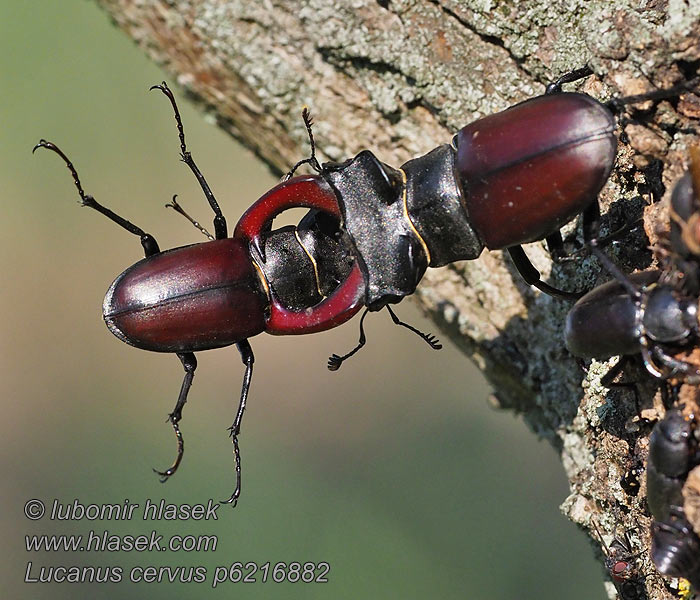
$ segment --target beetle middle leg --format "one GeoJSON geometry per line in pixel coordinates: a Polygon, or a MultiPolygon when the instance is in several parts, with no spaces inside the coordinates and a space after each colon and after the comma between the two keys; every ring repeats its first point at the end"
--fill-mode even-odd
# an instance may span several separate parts
{"type": "Polygon", "coordinates": [[[164,471],[152,470],[161,477],[161,482],[165,482],[171,476],[176,472],[182,460],[184,452],[184,440],[179,427],[179,422],[182,417],[182,410],[187,400],[188,395],[197,365],[197,361],[194,353],[189,352],[187,353],[176,353],[182,363],[185,373],[180,392],[175,407],[168,417],[176,436],[177,442],[177,455],[172,465],[164,471]]]}
{"type": "Polygon", "coordinates": [[[520,245],[508,247],[507,249],[516,268],[528,285],[532,285],[546,294],[571,300],[577,300],[585,295],[586,291],[576,292],[570,292],[556,288],[544,282],[540,278],[540,273],[531,262],[520,245]]]}
{"type": "MultiPolygon", "coordinates": [[[[507,248],[516,268],[528,284],[533,286],[548,294],[572,300],[577,300],[587,293],[587,289],[580,292],[569,292],[561,290],[541,281],[539,271],[534,267],[521,246],[520,245],[507,248]]],[[[583,231],[584,243],[590,244],[592,251],[595,244],[600,221],[600,210],[597,197],[586,207],[583,213],[583,231]]],[[[560,259],[563,252],[561,235],[558,231],[546,237],[547,245],[555,260],[560,259]]]]}
{"type": "MultiPolygon", "coordinates": [[[[364,320],[370,309],[365,309],[360,320],[360,335],[358,343],[350,352],[342,356],[335,354],[329,357],[327,366],[329,370],[334,371],[338,370],[344,361],[352,356],[360,350],[366,343],[366,337],[364,331],[364,320]]],[[[434,335],[424,333],[412,326],[400,320],[388,304],[385,307],[390,315],[394,324],[405,327],[420,337],[434,349],[439,350],[442,346],[434,335]]]]}
{"type": "Polygon", "coordinates": [[[254,355],[250,344],[247,339],[236,344],[241,356],[242,361],[246,368],[242,385],[241,394],[238,408],[235,419],[229,430],[232,441],[235,461],[236,479],[236,486],[234,491],[228,499],[220,502],[222,503],[236,505],[241,492],[241,462],[238,438],[240,431],[241,423],[246,404],[252,378],[254,359],[254,355]]]}
{"type": "Polygon", "coordinates": [[[206,180],[194,161],[190,152],[187,150],[184,133],[184,129],[179,111],[174,96],[164,80],[160,85],[153,85],[150,90],[157,89],[161,91],[169,100],[173,109],[179,136],[181,152],[181,159],[190,169],[195,176],[201,187],[207,200],[215,214],[214,221],[214,229],[216,239],[223,239],[227,237],[227,226],[225,218],[206,180]]]}
{"type": "Polygon", "coordinates": [[[154,237],[132,223],[97,202],[92,196],[85,194],[76,170],[72,163],[59,147],[51,142],[41,139],[32,150],[33,154],[39,148],[44,148],[52,151],[59,155],[64,161],[72,176],[81,199],[80,203],[84,206],[89,207],[104,215],[121,227],[133,234],[139,236],[146,258],[160,252],[158,244],[154,237]]]}

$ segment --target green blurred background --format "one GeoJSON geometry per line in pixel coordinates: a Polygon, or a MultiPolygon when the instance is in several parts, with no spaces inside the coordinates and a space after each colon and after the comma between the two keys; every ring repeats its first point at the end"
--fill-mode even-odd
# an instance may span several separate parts
{"type": "MultiPolygon", "coordinates": [[[[323,334],[298,338],[259,337],[252,341],[258,360],[242,437],[244,492],[238,509],[220,508],[217,522],[28,521],[22,511],[27,499],[106,503],[158,501],[198,503],[229,496],[233,480],[231,446],[225,430],[232,420],[243,370],[235,348],[203,353],[182,424],[188,448],[179,474],[163,486],[150,469],[168,466],[175,452],[174,437],[164,419],[174,404],[183,374],[176,357],[138,351],[116,340],[103,325],[100,311],[103,294],[116,274],[143,256],[137,240],[94,212],[79,209],[69,173],[53,153],[29,151],[41,136],[59,143],[75,162],[87,192],[155,235],[163,249],[201,240],[194,228],[162,206],[174,194],[207,226],[211,214],[189,171],[178,160],[176,132],[167,100],[147,88],[165,77],[91,2],[74,0],[25,2],[4,0],[0,23],[2,235],[2,480],[3,598],[143,597],[392,598],[587,599],[604,596],[599,569],[583,536],[558,513],[567,490],[560,463],[549,445],[537,441],[518,418],[487,408],[488,389],[475,369],[450,344],[438,354],[380,313],[367,319],[369,347],[335,374],[324,368],[328,354],[349,349],[357,338],[357,322],[323,334]],[[220,542],[215,553],[27,553],[24,534],[87,533],[92,529],[120,534],[216,534],[220,542]],[[235,562],[326,561],[331,565],[328,584],[223,584],[211,589],[214,568],[235,562]],[[43,565],[106,565],[124,568],[122,584],[22,583],[29,560],[35,577],[43,565]],[[206,584],[130,583],[127,572],[134,565],[206,566],[206,584]]],[[[175,84],[190,147],[216,193],[231,227],[245,208],[275,182],[266,169],[190,107],[175,84]]],[[[408,301],[399,308],[401,317],[424,329],[435,331],[408,301]]]]}

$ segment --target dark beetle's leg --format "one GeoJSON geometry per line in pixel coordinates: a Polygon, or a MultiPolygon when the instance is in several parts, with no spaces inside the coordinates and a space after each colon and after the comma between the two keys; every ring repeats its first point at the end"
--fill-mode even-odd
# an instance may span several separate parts
{"type": "Polygon", "coordinates": [[[601,379],[601,383],[604,387],[608,388],[617,384],[614,383],[614,379],[622,373],[629,360],[629,356],[621,356],[617,361],[608,371],[601,379]]]}
{"type": "Polygon", "coordinates": [[[160,471],[153,469],[161,478],[161,482],[164,482],[177,471],[183,457],[184,451],[184,442],[182,434],[179,428],[179,422],[182,417],[182,410],[187,400],[188,393],[190,389],[197,365],[197,361],[195,355],[191,352],[187,353],[176,353],[182,363],[185,373],[178,399],[176,403],[175,407],[168,417],[176,436],[177,442],[177,453],[176,458],[172,465],[166,471],[160,471]]]}
{"type": "Polygon", "coordinates": [[[614,231],[604,237],[596,239],[598,247],[602,247],[614,242],[618,241],[640,228],[643,224],[643,218],[639,218],[634,220],[629,221],[614,231]]]}
{"type": "Polygon", "coordinates": [[[679,360],[667,354],[660,348],[660,347],[654,346],[651,352],[654,358],[659,361],[662,365],[671,371],[666,374],[664,378],[675,378],[682,379],[685,384],[696,385],[700,382],[700,370],[698,366],[684,361],[679,360]]]}
{"type": "Polygon", "coordinates": [[[242,361],[246,368],[243,381],[239,404],[235,419],[229,430],[233,445],[233,451],[235,460],[236,480],[236,486],[230,498],[220,502],[231,504],[235,507],[241,492],[241,463],[238,439],[242,419],[245,408],[252,377],[254,360],[254,355],[251,347],[247,339],[236,344],[241,356],[242,361]]]}
{"type": "Polygon", "coordinates": [[[638,415],[641,413],[641,405],[638,387],[636,383],[628,382],[614,382],[614,379],[623,372],[624,368],[630,363],[630,356],[621,356],[617,361],[600,380],[602,385],[608,388],[619,388],[631,390],[633,392],[635,399],[635,410],[638,415]]]}
{"type": "Polygon", "coordinates": [[[582,223],[584,242],[597,245],[599,241],[597,237],[600,227],[600,207],[597,199],[589,204],[583,212],[582,223]]]}
{"type": "Polygon", "coordinates": [[[99,212],[132,234],[139,236],[146,258],[161,251],[154,237],[133,224],[97,202],[93,197],[84,193],[83,189],[76,170],[71,162],[59,147],[51,142],[41,139],[39,143],[33,148],[33,152],[39,148],[46,148],[58,154],[64,161],[67,167],[71,173],[76,187],[80,196],[82,205],[87,206],[99,212]]]}
{"type": "Polygon", "coordinates": [[[665,99],[678,97],[680,94],[691,91],[695,91],[700,83],[700,78],[695,78],[665,89],[660,89],[640,94],[610,100],[606,105],[613,113],[620,114],[626,105],[640,103],[648,101],[656,101],[665,99]]]}
{"type": "Polygon", "coordinates": [[[366,338],[363,325],[366,317],[369,311],[370,310],[366,308],[361,317],[359,326],[360,330],[360,335],[358,343],[350,352],[342,356],[335,354],[332,355],[328,360],[327,366],[329,370],[334,371],[338,370],[344,361],[352,356],[364,346],[366,342],[366,338]]]}
{"type": "Polygon", "coordinates": [[[167,96],[172,106],[177,126],[181,150],[181,159],[190,169],[197,179],[202,189],[207,200],[215,214],[214,223],[214,227],[216,239],[223,239],[227,237],[227,226],[226,221],[218,204],[210,188],[186,147],[184,130],[179,111],[174,96],[165,81],[158,85],[154,85],[150,89],[158,89],[167,96]]]}
{"type": "Polygon", "coordinates": [[[601,242],[596,236],[599,230],[600,218],[600,212],[598,202],[596,201],[587,207],[583,214],[583,228],[584,242],[590,247],[592,255],[595,255],[603,267],[630,293],[631,297],[636,299],[640,297],[640,292],[638,288],[612,261],[600,248],[601,242]]]}
{"type": "Polygon", "coordinates": [[[315,144],[312,131],[313,120],[312,120],[309,109],[305,106],[302,110],[302,116],[309,138],[311,150],[311,156],[308,158],[297,162],[287,174],[284,178],[285,181],[291,178],[297,169],[304,164],[309,164],[315,171],[320,173],[322,169],[315,155],[315,144]]]}
{"type": "Polygon", "coordinates": [[[589,66],[587,66],[568,72],[564,74],[554,82],[551,83],[546,86],[545,94],[547,95],[561,92],[563,84],[577,81],[593,74],[593,72],[589,66]]]}
{"type": "Polygon", "coordinates": [[[660,388],[663,406],[666,410],[670,410],[678,401],[678,397],[681,385],[680,383],[675,384],[673,385],[667,381],[663,381],[660,388]]]}
{"type": "Polygon", "coordinates": [[[394,324],[405,327],[416,334],[429,344],[432,349],[438,350],[442,348],[442,346],[434,335],[424,333],[410,325],[399,320],[397,316],[390,307],[388,304],[386,308],[390,314],[394,324]]]}
{"type": "Polygon", "coordinates": [[[552,296],[560,297],[571,300],[576,300],[583,296],[586,292],[569,292],[553,287],[540,280],[540,274],[528,258],[520,245],[507,248],[507,249],[516,268],[526,282],[531,285],[552,296]]]}

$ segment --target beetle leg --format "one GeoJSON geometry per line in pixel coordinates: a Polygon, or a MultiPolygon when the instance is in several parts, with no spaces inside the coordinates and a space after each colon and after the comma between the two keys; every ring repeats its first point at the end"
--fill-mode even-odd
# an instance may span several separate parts
{"type": "Polygon", "coordinates": [[[677,383],[673,385],[666,381],[664,381],[660,387],[662,402],[665,409],[669,410],[678,403],[678,397],[681,385],[677,383]]]}
{"type": "Polygon", "coordinates": [[[625,367],[630,361],[631,357],[626,355],[620,357],[617,361],[600,380],[601,384],[607,388],[615,388],[628,389],[633,392],[635,399],[635,408],[636,414],[641,414],[641,406],[639,390],[637,384],[632,382],[614,382],[614,379],[623,372],[625,367]]]}
{"type": "Polygon", "coordinates": [[[571,300],[576,300],[585,295],[586,291],[580,292],[568,292],[551,286],[540,279],[540,273],[534,266],[526,255],[522,247],[519,245],[508,247],[507,249],[516,268],[527,284],[532,285],[549,295],[556,296],[571,300]]]}
{"type": "Polygon", "coordinates": [[[33,148],[32,152],[39,148],[45,148],[54,152],[60,156],[64,161],[72,176],[81,199],[80,203],[97,211],[131,233],[139,236],[146,257],[159,253],[160,249],[154,237],[132,223],[100,204],[91,195],[86,195],[83,189],[76,170],[72,163],[59,147],[51,142],[41,139],[37,145],[33,148]]]}
{"type": "Polygon", "coordinates": [[[173,109],[179,136],[181,152],[181,159],[190,169],[198,181],[208,202],[215,214],[214,221],[214,227],[216,239],[223,239],[227,237],[227,226],[225,218],[206,180],[195,163],[190,152],[187,150],[184,133],[184,129],[179,111],[174,96],[164,80],[160,85],[154,85],[149,90],[159,89],[169,100],[173,109]]]}
{"type": "Polygon", "coordinates": [[[598,259],[601,264],[620,284],[624,286],[632,298],[639,300],[641,292],[638,288],[625,273],[620,270],[604,252],[600,249],[601,241],[596,236],[599,229],[600,214],[598,202],[597,201],[588,206],[583,214],[583,229],[584,241],[590,248],[593,255],[598,259]]]}
{"type": "Polygon", "coordinates": [[[424,333],[410,325],[399,320],[399,319],[388,304],[386,308],[391,316],[394,324],[405,327],[416,334],[429,344],[432,349],[438,350],[442,348],[442,346],[437,338],[433,335],[429,333],[428,334],[424,333]]]}
{"type": "Polygon", "coordinates": [[[233,493],[227,500],[221,501],[221,503],[236,505],[241,492],[241,463],[238,439],[242,419],[245,408],[252,377],[254,360],[254,355],[251,347],[247,339],[236,344],[241,356],[242,361],[246,368],[243,380],[241,394],[238,408],[235,419],[229,430],[232,441],[235,461],[236,479],[236,486],[233,493]]]}
{"type": "Polygon", "coordinates": [[[184,440],[179,427],[179,422],[182,417],[182,410],[187,400],[188,393],[190,389],[197,365],[197,360],[193,353],[190,352],[186,353],[176,353],[182,363],[185,373],[180,392],[175,407],[168,417],[176,436],[177,442],[177,453],[176,458],[172,465],[164,471],[152,470],[161,477],[161,483],[163,483],[177,471],[184,454],[184,440]]]}
{"type": "Polygon", "coordinates": [[[562,85],[565,83],[569,83],[577,81],[593,74],[592,70],[587,64],[586,66],[569,72],[565,73],[555,81],[547,85],[545,92],[546,95],[558,93],[562,92],[562,85]]]}
{"type": "Polygon", "coordinates": [[[686,383],[692,385],[697,385],[700,381],[700,370],[697,366],[687,362],[679,360],[667,354],[660,347],[656,346],[651,350],[654,357],[664,366],[671,370],[665,377],[665,379],[679,377],[686,383]]]}
{"type": "Polygon", "coordinates": [[[547,236],[546,237],[547,249],[554,262],[561,262],[567,259],[565,253],[561,233],[558,229],[557,231],[547,236]]]}
{"type": "MultiPolygon", "coordinates": [[[[344,361],[352,356],[362,348],[366,343],[366,338],[364,330],[364,320],[370,309],[365,309],[360,321],[360,335],[358,343],[350,352],[342,356],[335,354],[329,357],[327,366],[329,370],[334,371],[338,370],[344,361]]],[[[384,307],[388,310],[394,324],[405,327],[419,336],[434,349],[439,350],[442,346],[434,335],[424,333],[412,326],[401,321],[388,304],[384,307]]]]}
{"type": "Polygon", "coordinates": [[[328,360],[327,366],[329,370],[334,371],[338,370],[344,361],[352,356],[364,346],[366,342],[366,338],[363,323],[369,311],[367,307],[361,316],[359,327],[360,331],[360,335],[358,343],[350,352],[342,356],[335,354],[331,355],[328,360]]]}

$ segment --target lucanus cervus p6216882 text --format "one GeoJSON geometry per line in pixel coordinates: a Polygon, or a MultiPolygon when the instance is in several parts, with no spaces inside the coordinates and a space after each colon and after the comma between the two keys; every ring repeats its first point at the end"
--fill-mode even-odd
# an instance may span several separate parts
{"type": "MultiPolygon", "coordinates": [[[[175,113],[183,160],[194,173],[214,213],[214,241],[161,252],[153,236],[86,196],[73,166],[61,149],[43,139],[37,146],[58,152],[71,171],[83,204],[97,210],[140,239],[147,257],[121,274],[109,288],[102,311],[109,329],[123,341],[143,349],[176,353],[185,370],[182,388],[170,419],[179,443],[175,463],[161,474],[165,480],[176,471],[184,452],[179,423],[197,365],[194,352],[236,344],[246,367],[238,409],[231,429],[237,472],[236,487],[228,502],[236,502],[241,488],[238,436],[252,376],[254,357],[248,338],[264,331],[275,334],[302,334],[326,330],[346,321],[365,305],[369,311],[387,307],[396,323],[414,330],[436,349],[436,340],[399,321],[388,306],[413,293],[426,268],[477,257],[484,248],[507,248],[525,279],[545,292],[570,297],[578,297],[545,284],[527,259],[519,244],[544,238],[555,248],[562,243],[558,228],[578,214],[584,212],[584,237],[589,239],[598,219],[597,195],[613,167],[616,146],[614,112],[587,95],[560,92],[562,84],[591,74],[586,68],[562,77],[548,88],[547,93],[466,126],[454,137],[454,145],[444,145],[395,169],[382,163],[368,150],[345,162],[320,165],[315,157],[310,121],[305,114],[313,155],[293,168],[288,179],[262,196],[241,218],[229,240],[226,221],[210,188],[186,148],[182,123],[173,95],[165,84],[157,86],[169,99],[175,113]],[[272,219],[289,208],[306,207],[313,211],[292,231],[272,230],[272,219]],[[291,178],[297,166],[308,162],[318,173],[291,178]]],[[[330,357],[329,368],[334,369],[365,343],[361,325],[361,341],[349,355],[330,357]]]]}

